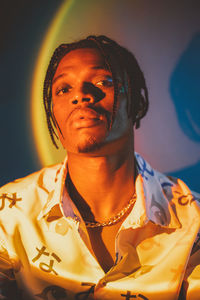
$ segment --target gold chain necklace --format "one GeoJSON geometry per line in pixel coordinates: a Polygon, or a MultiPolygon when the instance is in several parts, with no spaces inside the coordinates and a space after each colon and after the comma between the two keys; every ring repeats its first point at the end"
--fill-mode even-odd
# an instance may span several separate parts
{"type": "Polygon", "coordinates": [[[136,193],[135,193],[126,206],[118,213],[113,217],[103,222],[95,222],[85,221],[86,228],[87,227],[93,228],[97,227],[101,227],[110,226],[114,224],[115,224],[122,219],[122,218],[132,205],[134,205],[136,200],[136,193]]]}

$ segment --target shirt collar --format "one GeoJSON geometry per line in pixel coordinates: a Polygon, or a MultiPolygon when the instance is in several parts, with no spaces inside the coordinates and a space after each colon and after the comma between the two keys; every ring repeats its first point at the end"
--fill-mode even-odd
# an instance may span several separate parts
{"type": "MultiPolygon", "coordinates": [[[[52,183],[52,190],[49,192],[47,200],[41,211],[38,216],[38,220],[42,219],[41,218],[46,216],[49,215],[52,210],[53,207],[57,206],[59,209],[57,210],[57,214],[59,210],[60,209],[61,214],[62,213],[63,213],[61,205],[62,203],[62,198],[63,190],[65,185],[65,181],[67,173],[67,156],[64,161],[60,164],[59,163],[58,168],[55,175],[54,182],[54,187],[52,183]]],[[[60,216],[60,213],[58,215],[60,216]]]]}
{"type": "MultiPolygon", "coordinates": [[[[164,228],[180,228],[181,225],[176,216],[170,203],[173,198],[172,191],[172,187],[174,188],[175,184],[166,176],[153,169],[138,153],[135,153],[136,163],[138,174],[135,185],[137,198],[133,208],[131,212],[123,223],[121,229],[130,228],[130,227],[135,228],[144,226],[150,221],[164,228]]],[[[65,185],[65,181],[67,174],[67,157],[60,166],[56,172],[54,189],[50,192],[46,203],[39,215],[38,219],[46,216],[48,221],[54,220],[63,216],[65,210],[65,216],[68,218],[80,221],[81,219],[80,215],[76,207],[73,203],[68,194],[67,191],[64,191],[65,185]],[[63,212],[63,204],[62,206],[63,194],[65,198],[65,206],[63,212]]]]}
{"type": "Polygon", "coordinates": [[[135,187],[136,191],[137,199],[132,211],[124,222],[123,226],[141,227],[150,221],[162,227],[171,228],[180,228],[181,225],[176,216],[173,210],[172,201],[173,197],[172,188],[174,189],[176,184],[170,180],[167,176],[155,170],[137,153],[135,153],[136,163],[138,171],[138,175],[136,179],[135,187]]]}

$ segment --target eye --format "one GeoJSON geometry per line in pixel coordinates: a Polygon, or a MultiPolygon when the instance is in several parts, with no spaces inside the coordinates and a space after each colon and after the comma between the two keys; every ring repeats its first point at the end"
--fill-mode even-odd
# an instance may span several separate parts
{"type": "Polygon", "coordinates": [[[64,86],[58,87],[56,90],[56,95],[60,96],[67,93],[71,91],[72,87],[70,85],[66,85],[64,86]]]}
{"type": "Polygon", "coordinates": [[[112,77],[107,77],[107,78],[97,81],[95,85],[98,87],[113,87],[113,81],[112,77]]]}

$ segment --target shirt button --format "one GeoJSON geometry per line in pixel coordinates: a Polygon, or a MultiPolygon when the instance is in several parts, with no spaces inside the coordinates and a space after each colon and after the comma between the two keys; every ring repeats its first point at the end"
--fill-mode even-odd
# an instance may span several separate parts
{"type": "Polygon", "coordinates": [[[62,219],[58,221],[55,226],[55,232],[59,234],[64,235],[68,232],[69,226],[68,222],[64,219],[62,219]]]}

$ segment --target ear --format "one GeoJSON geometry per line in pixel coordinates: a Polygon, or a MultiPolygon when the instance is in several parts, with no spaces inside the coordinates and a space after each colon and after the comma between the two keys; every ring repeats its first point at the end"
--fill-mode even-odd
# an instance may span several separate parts
{"type": "Polygon", "coordinates": [[[140,126],[140,121],[142,118],[144,114],[145,99],[142,93],[139,96],[139,102],[138,100],[139,105],[137,113],[135,117],[135,127],[137,130],[140,126]]]}

